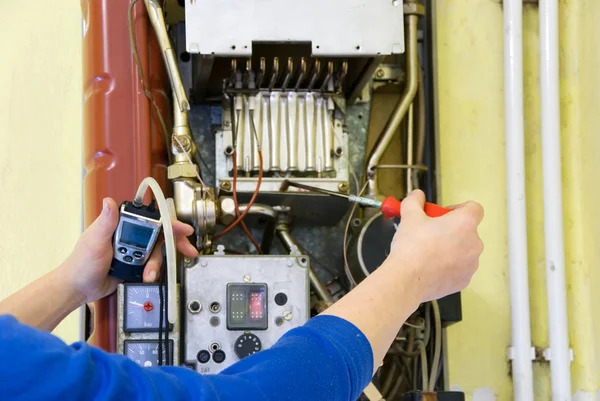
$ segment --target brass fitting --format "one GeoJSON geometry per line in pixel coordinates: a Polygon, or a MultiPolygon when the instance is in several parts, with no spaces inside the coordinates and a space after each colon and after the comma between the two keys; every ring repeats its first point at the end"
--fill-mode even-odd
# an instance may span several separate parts
{"type": "Polygon", "coordinates": [[[227,225],[231,224],[235,219],[236,217],[235,204],[232,197],[222,197],[219,201],[219,220],[222,224],[227,225]]]}
{"type": "Polygon", "coordinates": [[[197,177],[198,169],[197,165],[188,163],[176,163],[169,166],[167,171],[168,173],[168,179],[171,180],[185,178],[193,178],[197,177]]]}
{"type": "Polygon", "coordinates": [[[412,15],[425,16],[425,7],[421,4],[413,0],[409,0],[411,1],[406,1],[403,6],[403,9],[404,15],[412,15]]]}

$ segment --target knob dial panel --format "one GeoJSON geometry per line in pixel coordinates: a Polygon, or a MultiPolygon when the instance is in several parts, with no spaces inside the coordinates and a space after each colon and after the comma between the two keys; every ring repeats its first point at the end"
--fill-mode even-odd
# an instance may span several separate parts
{"type": "Polygon", "coordinates": [[[239,359],[243,359],[258,352],[262,349],[262,345],[260,339],[256,335],[249,333],[245,333],[240,336],[236,339],[234,346],[235,353],[239,359]]]}

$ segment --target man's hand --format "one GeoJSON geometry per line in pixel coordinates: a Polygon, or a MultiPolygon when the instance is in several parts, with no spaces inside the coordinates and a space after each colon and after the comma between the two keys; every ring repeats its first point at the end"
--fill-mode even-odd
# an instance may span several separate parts
{"type": "MultiPolygon", "coordinates": [[[[114,200],[107,198],[103,202],[103,209],[99,217],[87,228],[78,241],[72,253],[62,265],[57,269],[63,279],[69,283],[86,302],[92,302],[108,295],[115,291],[116,287],[120,280],[108,275],[110,265],[113,255],[113,247],[112,238],[118,224],[119,218],[118,208],[114,200]]],[[[184,256],[193,257],[198,255],[197,251],[190,243],[186,237],[194,233],[193,227],[178,221],[173,221],[173,227],[177,248],[184,256]]],[[[155,282],[159,276],[162,259],[161,247],[158,243],[145,268],[143,278],[145,282],[155,282]]]]}
{"type": "Polygon", "coordinates": [[[421,290],[420,296],[422,302],[440,298],[464,289],[469,283],[479,265],[479,258],[483,250],[483,244],[477,233],[477,228],[483,218],[484,213],[481,205],[473,201],[451,207],[453,211],[441,217],[433,218],[426,216],[423,210],[425,197],[422,191],[416,190],[402,201],[402,219],[391,246],[391,251],[386,264],[393,264],[401,268],[410,265],[421,290]]]}

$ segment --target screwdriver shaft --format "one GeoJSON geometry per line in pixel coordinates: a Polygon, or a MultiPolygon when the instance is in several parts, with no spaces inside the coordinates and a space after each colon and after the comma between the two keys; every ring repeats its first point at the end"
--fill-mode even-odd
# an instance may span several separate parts
{"type": "Polygon", "coordinates": [[[381,207],[381,202],[376,200],[357,196],[353,195],[349,195],[348,198],[350,202],[354,202],[364,206],[376,208],[380,209],[381,207]]]}

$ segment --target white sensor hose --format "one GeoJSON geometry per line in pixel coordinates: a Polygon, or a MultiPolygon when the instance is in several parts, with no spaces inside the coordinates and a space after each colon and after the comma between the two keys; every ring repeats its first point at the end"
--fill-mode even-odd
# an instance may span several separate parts
{"type": "Polygon", "coordinates": [[[177,318],[177,306],[175,302],[176,296],[176,252],[175,239],[173,231],[171,215],[169,205],[157,181],[151,177],[147,177],[141,182],[134,199],[134,204],[139,205],[143,203],[143,198],[149,186],[153,193],[158,205],[165,239],[167,270],[168,300],[168,313],[169,323],[174,324],[177,318]]]}

